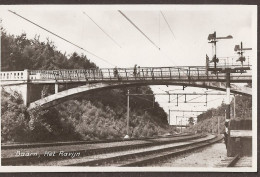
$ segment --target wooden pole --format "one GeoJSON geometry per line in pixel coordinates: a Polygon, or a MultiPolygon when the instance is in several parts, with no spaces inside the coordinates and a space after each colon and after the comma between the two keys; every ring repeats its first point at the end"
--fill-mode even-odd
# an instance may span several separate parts
{"type": "Polygon", "coordinates": [[[218,119],[218,136],[220,134],[219,125],[219,116],[218,119]]]}
{"type": "Polygon", "coordinates": [[[127,92],[127,133],[125,137],[123,138],[128,139],[129,137],[129,108],[130,110],[129,105],[129,89],[127,92]]]}

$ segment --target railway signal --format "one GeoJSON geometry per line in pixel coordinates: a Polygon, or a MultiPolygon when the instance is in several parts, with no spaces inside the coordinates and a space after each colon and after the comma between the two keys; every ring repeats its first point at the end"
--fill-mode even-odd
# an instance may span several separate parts
{"type": "Polygon", "coordinates": [[[219,61],[219,59],[217,57],[217,49],[216,42],[217,44],[218,40],[223,39],[230,39],[234,38],[230,35],[229,35],[225,37],[217,37],[216,34],[216,30],[213,34],[209,34],[208,38],[209,42],[207,42],[212,44],[213,52],[213,56],[211,61],[209,62],[214,62],[214,66],[215,70],[217,68],[217,64],[219,61]]]}
{"type": "MultiPolygon", "coordinates": [[[[218,39],[231,39],[232,37],[233,36],[229,36],[222,38],[223,37],[220,38],[216,37],[216,32],[213,33],[208,36],[209,43],[212,43],[212,47],[214,47],[215,49],[213,54],[213,58],[210,62],[214,62],[214,67],[210,68],[208,64],[207,68],[206,66],[207,70],[206,72],[211,71],[215,74],[221,73],[225,73],[226,77],[226,101],[225,120],[225,125],[227,125],[228,131],[227,129],[228,139],[230,139],[230,126],[229,124],[231,115],[230,114],[231,110],[230,105],[231,102],[230,97],[230,85],[231,73],[246,73],[247,70],[250,70],[250,66],[249,63],[247,67],[244,67],[243,65],[243,61],[244,63],[246,59],[243,55],[244,51],[247,50],[253,50],[250,48],[243,48],[243,43],[241,42],[240,46],[238,45],[236,45],[234,49],[239,55],[239,57],[237,61],[240,61],[242,66],[226,66],[221,68],[217,68],[217,64],[218,60],[216,55],[216,43],[218,39]]],[[[207,56],[206,57],[207,65],[209,62],[207,56]]],[[[228,155],[229,153],[229,147],[228,149],[228,155]]],[[[229,141],[230,140],[226,141],[229,142],[229,141]]]]}
{"type": "Polygon", "coordinates": [[[243,66],[243,61],[244,63],[246,59],[245,56],[243,56],[244,51],[247,50],[252,50],[252,48],[243,48],[243,44],[241,41],[240,45],[235,45],[234,51],[238,53],[236,54],[239,54],[239,59],[238,57],[237,61],[240,61],[242,66],[243,66]]]}
{"type": "MultiPolygon", "coordinates": [[[[234,50],[237,51],[240,56],[238,60],[239,61],[241,61],[242,67],[232,67],[218,68],[216,67],[216,63],[218,62],[216,54],[216,43],[217,43],[219,39],[230,39],[234,38],[230,35],[229,35],[226,37],[216,37],[216,32],[212,33],[214,34],[209,34],[208,39],[215,49],[213,53],[213,58],[210,62],[214,62],[214,68],[207,67],[208,71],[212,71],[215,73],[225,73],[226,75],[226,102],[227,106],[226,113],[226,118],[228,122],[230,118],[230,77],[231,72],[232,73],[239,73],[237,72],[243,73],[247,71],[245,70],[250,70],[250,67],[243,67],[243,63],[245,60],[243,54],[245,50],[251,50],[251,48],[243,48],[243,46],[242,41],[240,45],[241,46],[237,45],[235,46],[234,50]]],[[[208,59],[207,57],[206,55],[206,59],[208,59]]]]}

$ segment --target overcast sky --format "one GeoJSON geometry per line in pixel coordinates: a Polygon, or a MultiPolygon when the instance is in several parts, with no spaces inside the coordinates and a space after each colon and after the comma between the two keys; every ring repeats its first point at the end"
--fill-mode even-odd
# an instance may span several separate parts
{"type": "MultiPolygon", "coordinates": [[[[205,54],[212,56],[212,49],[207,40],[208,34],[212,33],[216,31],[218,36],[223,37],[231,34],[234,38],[230,40],[223,40],[218,43],[218,48],[217,55],[220,57],[236,57],[233,47],[243,41],[244,47],[253,47],[253,44],[256,40],[256,6],[234,5],[194,5],[190,6],[186,5],[170,5],[158,6],[154,5],[122,6],[69,5],[64,6],[60,5],[36,6],[11,6],[0,6],[0,18],[2,18],[2,24],[8,33],[18,35],[25,32],[29,38],[33,38],[36,34],[40,35],[40,40],[45,41],[47,37],[54,42],[58,49],[69,54],[75,51],[85,54],[90,60],[94,62],[100,67],[133,67],[135,63],[140,66],[170,66],[193,65],[205,65],[205,54]],[[51,31],[78,45],[113,64],[111,65],[84,51],[56,37],[7,11],[12,10],[51,31]],[[117,11],[120,10],[140,28],[149,38],[154,44],[147,39],[130,23],[117,11]],[[104,34],[95,24],[96,23],[114,39],[121,47],[104,34]],[[163,13],[174,34],[174,37],[169,28],[160,11],[163,13]],[[91,21],[83,12],[89,15],[95,22],[91,21]],[[160,50],[154,46],[159,46],[160,50]]],[[[153,90],[174,90],[178,87],[155,86],[153,90]]],[[[211,107],[221,104],[221,98],[216,102],[212,102],[211,107]]],[[[179,106],[178,110],[188,108],[179,106]]],[[[172,105],[164,105],[165,109],[172,105]]],[[[245,54],[251,56],[251,51],[245,54]]],[[[198,88],[198,92],[204,91],[198,88]]]]}

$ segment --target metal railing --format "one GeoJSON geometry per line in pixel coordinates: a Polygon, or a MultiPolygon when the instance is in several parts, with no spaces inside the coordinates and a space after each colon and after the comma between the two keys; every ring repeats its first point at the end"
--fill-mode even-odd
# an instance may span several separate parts
{"type": "MultiPolygon", "coordinates": [[[[178,67],[148,67],[126,68],[109,68],[77,69],[72,69],[50,70],[30,70],[20,71],[0,72],[0,80],[25,80],[27,79],[31,81],[48,81],[52,80],[61,82],[64,81],[113,81],[123,81],[146,80],[185,80],[183,81],[192,80],[214,80],[225,79],[225,73],[214,73],[206,71],[206,67],[198,66],[182,66],[178,67]]],[[[250,79],[252,76],[249,74],[232,74],[230,79],[250,79]]]]}
{"type": "Polygon", "coordinates": [[[175,79],[189,79],[196,78],[200,76],[206,76],[205,69],[206,68],[202,68],[184,67],[142,67],[134,69],[135,68],[116,68],[94,69],[87,69],[59,70],[47,70],[45,71],[41,70],[33,71],[29,71],[29,75],[34,75],[34,80],[85,80],[89,81],[94,80],[152,80],[175,79]]]}
{"type": "MultiPolygon", "coordinates": [[[[219,61],[217,64],[217,68],[227,68],[244,67],[251,67],[250,57],[249,56],[245,56],[246,59],[244,63],[243,61],[243,66],[242,63],[240,61],[236,61],[238,60],[238,57],[218,57],[219,61]]],[[[214,62],[210,62],[209,65],[210,68],[213,68],[214,66],[214,62]]]]}

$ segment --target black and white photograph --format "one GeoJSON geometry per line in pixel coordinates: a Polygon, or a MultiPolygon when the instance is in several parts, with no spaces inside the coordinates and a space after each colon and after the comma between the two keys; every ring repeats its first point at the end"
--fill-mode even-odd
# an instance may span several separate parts
{"type": "Polygon", "coordinates": [[[0,170],[4,172],[120,172],[124,171],[211,172],[257,172],[257,5],[135,5],[41,5],[0,5],[0,22],[1,36],[0,49],[1,69],[0,74],[1,96],[1,161],[0,170]]]}

